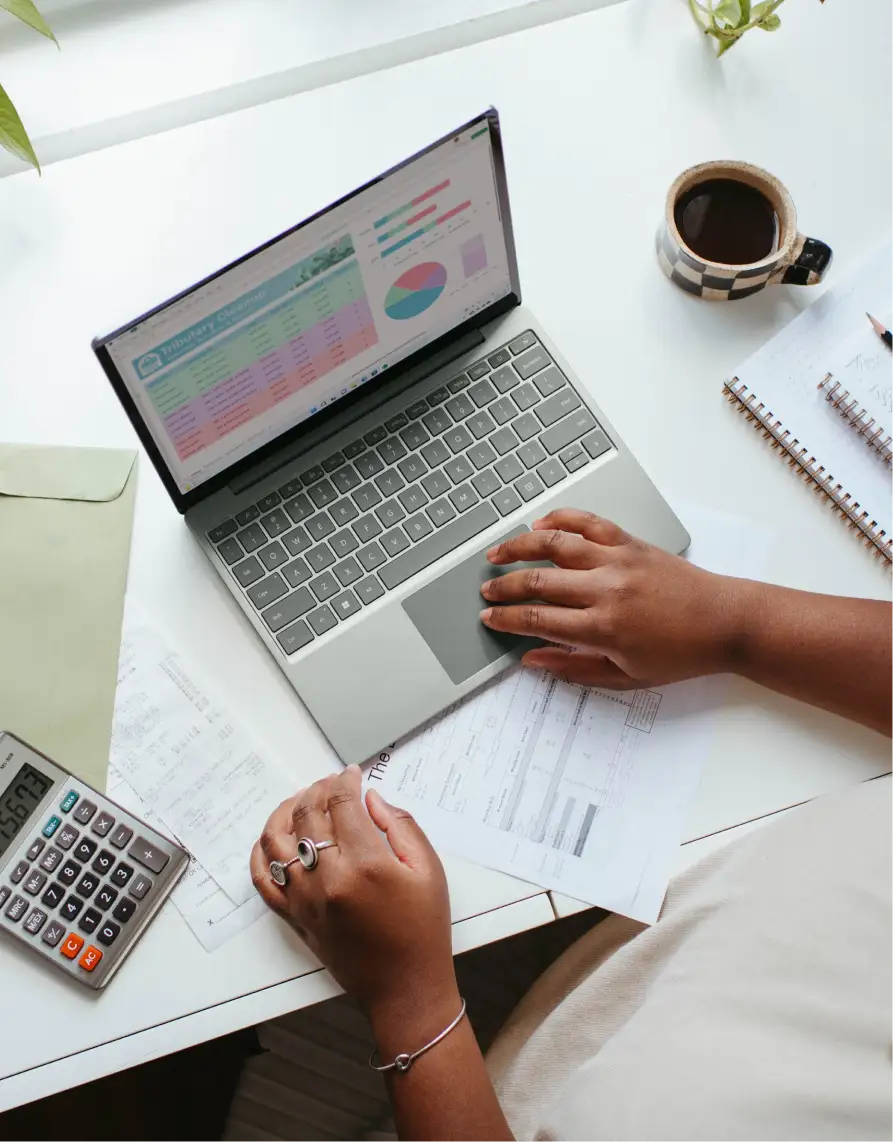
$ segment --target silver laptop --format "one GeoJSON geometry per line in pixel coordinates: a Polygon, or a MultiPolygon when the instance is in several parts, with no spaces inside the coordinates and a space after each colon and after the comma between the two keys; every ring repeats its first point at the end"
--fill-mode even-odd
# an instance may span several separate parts
{"type": "MultiPolygon", "coordinates": [[[[690,538],[532,313],[522,306],[498,116],[492,109],[321,212],[95,343],[93,348],[179,511],[253,627],[346,764],[364,760],[513,663],[531,642],[493,633],[480,625],[480,584],[495,573],[483,552],[559,505],[590,509],[670,551],[683,551],[690,538]]],[[[602,374],[596,352],[582,366],[590,389],[624,382],[602,374]]]]}

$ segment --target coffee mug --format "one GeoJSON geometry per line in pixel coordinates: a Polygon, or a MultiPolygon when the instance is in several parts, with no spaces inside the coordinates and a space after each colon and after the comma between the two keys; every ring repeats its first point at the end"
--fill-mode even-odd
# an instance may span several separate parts
{"type": "Polygon", "coordinates": [[[674,181],[667,195],[664,220],[657,236],[657,254],[663,272],[683,290],[709,300],[734,300],[755,294],[772,283],[811,285],[820,282],[832,261],[832,251],[825,243],[798,233],[794,203],[786,187],[771,174],[751,164],[734,161],[712,161],[689,168],[674,181]]]}

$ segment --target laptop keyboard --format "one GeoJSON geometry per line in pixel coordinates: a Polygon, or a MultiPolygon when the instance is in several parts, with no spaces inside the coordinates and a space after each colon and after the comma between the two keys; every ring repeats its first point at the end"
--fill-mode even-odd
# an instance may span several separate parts
{"type": "Polygon", "coordinates": [[[537,497],[611,448],[611,441],[530,330],[419,399],[208,532],[209,539],[286,654],[292,654],[355,615],[503,517],[537,497]]]}

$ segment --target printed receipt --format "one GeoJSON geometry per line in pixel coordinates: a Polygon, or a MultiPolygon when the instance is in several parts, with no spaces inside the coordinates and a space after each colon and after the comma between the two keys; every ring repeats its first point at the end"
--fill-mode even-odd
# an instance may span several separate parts
{"type": "MultiPolygon", "coordinates": [[[[656,690],[647,688],[624,692],[574,686],[544,673],[515,667],[379,756],[366,771],[366,780],[392,802],[412,812],[439,851],[451,853],[649,924],[657,919],[686,817],[710,747],[715,712],[725,689],[722,678],[699,679],[656,690]]],[[[692,505],[680,513],[694,535],[690,556],[701,565],[721,573],[756,576],[766,548],[766,534],[734,516],[692,505]]]]}
{"type": "Polygon", "coordinates": [[[294,791],[288,775],[259,755],[244,730],[215,705],[172,650],[151,629],[137,626],[125,630],[120,657],[111,757],[115,771],[196,858],[202,868],[236,906],[255,898],[247,864],[251,849],[272,809],[294,791]]]}
{"type": "MultiPolygon", "coordinates": [[[[193,855],[189,867],[173,890],[170,899],[205,950],[212,953],[229,939],[258,919],[267,909],[258,895],[237,906],[211,877],[193,855]]],[[[170,835],[170,831],[146,803],[120,774],[111,761],[108,775],[107,792],[112,799],[163,833],[170,835]]]]}

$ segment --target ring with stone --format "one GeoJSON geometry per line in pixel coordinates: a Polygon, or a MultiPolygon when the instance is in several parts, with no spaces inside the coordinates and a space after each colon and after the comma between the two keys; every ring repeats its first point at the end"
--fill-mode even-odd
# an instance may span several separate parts
{"type": "Polygon", "coordinates": [[[303,837],[298,840],[297,846],[298,850],[296,856],[284,862],[274,860],[270,862],[269,867],[270,876],[275,883],[280,886],[286,886],[288,879],[288,867],[299,861],[307,871],[313,870],[318,863],[320,851],[332,847],[337,847],[337,842],[330,840],[316,842],[309,838],[303,837]]]}

